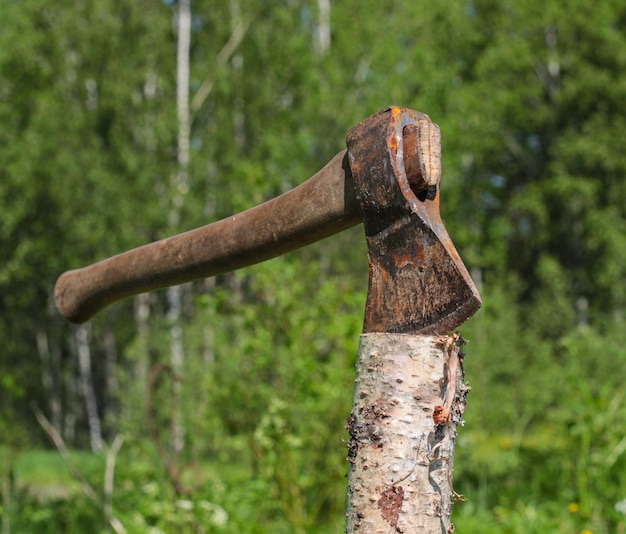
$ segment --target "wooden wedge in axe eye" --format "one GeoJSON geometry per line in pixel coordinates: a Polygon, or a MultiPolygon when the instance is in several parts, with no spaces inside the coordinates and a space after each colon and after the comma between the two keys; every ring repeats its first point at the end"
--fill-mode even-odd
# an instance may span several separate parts
{"type": "Polygon", "coordinates": [[[349,420],[347,533],[404,532],[451,532],[452,501],[458,496],[452,488],[453,450],[457,424],[461,423],[468,387],[464,384],[461,347],[464,341],[452,332],[480,308],[480,296],[447,233],[439,214],[440,147],[439,130],[426,114],[392,106],[357,124],[347,135],[347,149],[337,154],[323,169],[295,189],[244,212],[200,228],[128,251],[87,267],[61,274],[55,287],[56,308],[70,321],[81,324],[105,306],[125,297],[238,269],[282,254],[334,234],[362,222],[368,246],[369,284],[356,376],[353,408],[349,420]]]}

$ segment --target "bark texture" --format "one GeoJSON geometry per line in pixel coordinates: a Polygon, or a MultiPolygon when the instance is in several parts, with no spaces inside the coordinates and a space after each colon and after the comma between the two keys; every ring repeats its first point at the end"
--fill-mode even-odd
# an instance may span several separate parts
{"type": "Polygon", "coordinates": [[[81,325],[76,329],[75,334],[80,376],[80,384],[81,392],[84,398],[92,452],[96,453],[101,452],[103,447],[102,426],[97,404],[97,399],[92,372],[90,339],[91,335],[90,325],[81,325]]]}
{"type": "Polygon", "coordinates": [[[348,458],[350,465],[348,479],[347,533],[371,534],[386,533],[451,533],[455,529],[450,520],[453,502],[458,497],[452,486],[454,440],[465,406],[465,397],[470,388],[464,383],[461,347],[464,341],[457,336],[422,336],[403,334],[369,333],[361,336],[353,409],[347,427],[350,435],[348,458]]]}

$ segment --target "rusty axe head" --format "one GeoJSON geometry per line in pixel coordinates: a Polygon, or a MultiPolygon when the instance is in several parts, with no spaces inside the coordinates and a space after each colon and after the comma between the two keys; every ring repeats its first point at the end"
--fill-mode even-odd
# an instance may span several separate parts
{"type": "Polygon", "coordinates": [[[58,310],[72,322],[84,322],[103,307],[124,297],[226,272],[257,263],[329,236],[360,222],[364,223],[368,247],[370,277],[363,332],[442,334],[456,328],[480,307],[480,298],[444,227],[439,214],[440,144],[438,127],[424,114],[398,107],[390,107],[361,122],[347,134],[348,152],[341,152],[313,177],[291,191],[240,214],[176,236],[155,242],[60,276],[55,288],[55,298],[58,310]]]}
{"type": "Polygon", "coordinates": [[[481,304],[478,292],[444,227],[439,210],[439,181],[441,173],[439,129],[425,114],[392,106],[361,122],[348,133],[347,140],[351,171],[367,238],[369,263],[369,287],[365,313],[364,332],[380,332],[442,334],[454,329],[477,311],[481,304]]]}

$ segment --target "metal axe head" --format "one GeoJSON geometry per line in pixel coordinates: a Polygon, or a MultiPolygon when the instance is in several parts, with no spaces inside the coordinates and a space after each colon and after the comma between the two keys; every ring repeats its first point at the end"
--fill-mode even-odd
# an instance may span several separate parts
{"type": "Polygon", "coordinates": [[[369,262],[369,286],[365,311],[364,332],[379,332],[443,334],[456,328],[477,311],[481,304],[479,293],[445,229],[439,213],[439,180],[441,173],[439,128],[425,114],[398,107],[390,107],[370,117],[353,128],[347,135],[350,168],[367,238],[369,262]]]}
{"type": "Polygon", "coordinates": [[[66,272],[59,277],[55,289],[55,301],[60,312],[72,322],[81,323],[109,304],[124,297],[226,272],[257,263],[324,238],[359,223],[364,223],[369,253],[370,277],[363,332],[382,332],[442,334],[457,327],[480,307],[480,298],[445,229],[439,215],[440,144],[438,129],[425,114],[392,106],[355,126],[347,135],[348,153],[342,151],[314,176],[293,190],[244,212],[197,229],[134,249],[84,268],[66,272]]]}

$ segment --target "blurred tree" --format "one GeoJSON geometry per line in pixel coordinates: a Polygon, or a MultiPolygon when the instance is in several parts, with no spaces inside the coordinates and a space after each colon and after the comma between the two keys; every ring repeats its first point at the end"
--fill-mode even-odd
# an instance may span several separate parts
{"type": "MultiPolygon", "coordinates": [[[[155,192],[171,164],[171,113],[156,101],[171,93],[171,79],[161,77],[159,70],[168,66],[157,45],[163,41],[156,31],[161,26],[167,38],[169,14],[166,7],[157,5],[119,7],[105,0],[95,0],[61,8],[38,1],[2,4],[3,15],[8,25],[1,38],[0,68],[3,90],[0,100],[2,177],[0,186],[2,207],[0,286],[3,310],[0,328],[8,349],[3,364],[7,366],[7,376],[20,374],[20,389],[33,401],[45,403],[53,398],[56,424],[60,424],[59,405],[68,376],[77,374],[77,367],[69,358],[67,327],[60,324],[50,302],[51,289],[60,270],[92,261],[157,235],[160,222],[155,192]],[[47,376],[58,377],[46,383],[56,391],[41,392],[37,358],[33,359],[36,327],[40,341],[39,346],[47,376]],[[136,217],[138,200],[155,208],[143,210],[140,218],[136,217]],[[134,54],[125,53],[130,46],[134,54]]],[[[15,389],[5,388],[7,417],[12,407],[23,419],[29,408],[15,389]]],[[[104,368],[95,369],[96,380],[103,380],[104,368]]],[[[96,389],[104,395],[102,384],[96,389]]],[[[70,402],[64,409],[73,410],[70,402]]]]}
{"type": "Polygon", "coordinates": [[[608,318],[618,318],[626,303],[621,286],[615,282],[624,278],[626,226],[624,220],[625,190],[621,179],[625,169],[617,134],[624,120],[623,97],[623,78],[626,44],[623,30],[624,8],[617,2],[603,2],[601,7],[559,2],[527,3],[475,1],[467,19],[475,28],[467,71],[453,104],[459,127],[455,135],[455,149],[462,153],[464,184],[458,192],[476,208],[460,214],[478,247],[487,279],[513,277],[520,281],[518,297],[530,325],[541,335],[556,339],[574,326],[590,324],[602,329],[608,318]]]}

